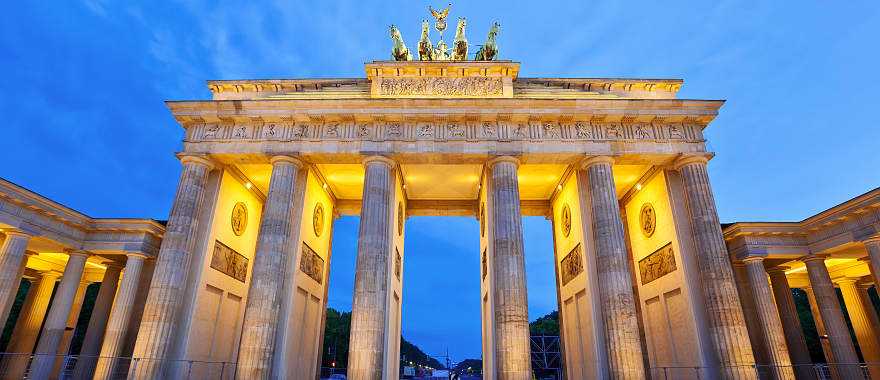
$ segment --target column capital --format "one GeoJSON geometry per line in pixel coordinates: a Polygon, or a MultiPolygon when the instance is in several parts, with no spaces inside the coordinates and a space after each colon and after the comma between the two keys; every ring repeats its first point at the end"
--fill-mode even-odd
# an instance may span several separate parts
{"type": "Polygon", "coordinates": [[[177,156],[182,164],[186,164],[190,163],[203,165],[209,170],[213,170],[216,166],[210,159],[207,155],[200,154],[182,153],[178,153],[177,156]]]}
{"type": "Polygon", "coordinates": [[[581,169],[587,169],[594,165],[601,164],[605,164],[614,165],[614,158],[610,156],[592,156],[586,158],[581,161],[580,165],[581,169]]]}
{"type": "Polygon", "coordinates": [[[1,230],[0,231],[1,232],[8,237],[17,237],[26,238],[28,239],[34,236],[33,234],[18,228],[5,228],[1,230]]]}
{"type": "Polygon", "coordinates": [[[44,278],[51,277],[58,278],[62,277],[63,273],[63,272],[55,270],[47,270],[49,271],[45,271],[39,272],[39,277],[44,278]]]}
{"type": "Polygon", "coordinates": [[[371,163],[381,163],[386,165],[392,169],[396,166],[397,162],[388,157],[379,155],[372,155],[366,157],[362,159],[362,165],[366,166],[371,163]]]}
{"type": "Polygon", "coordinates": [[[270,164],[274,165],[275,164],[281,162],[288,163],[292,164],[298,168],[302,168],[306,164],[303,160],[297,157],[286,155],[275,155],[270,158],[270,164]]]}
{"type": "Polygon", "coordinates": [[[824,261],[827,257],[827,255],[821,254],[814,254],[810,255],[802,256],[796,260],[806,263],[814,261],[820,261],[824,262],[824,261]]]}
{"type": "Polygon", "coordinates": [[[866,244],[872,243],[876,244],[880,244],[880,233],[873,235],[866,238],[861,241],[866,244]]]}
{"type": "Polygon", "coordinates": [[[78,249],[64,249],[65,253],[69,256],[81,256],[87,258],[92,255],[91,254],[91,253],[87,251],[78,249]]]}
{"type": "Polygon", "coordinates": [[[675,170],[679,170],[685,166],[695,164],[699,164],[706,165],[710,159],[715,155],[711,154],[713,153],[704,152],[698,153],[683,154],[676,159],[675,160],[672,165],[675,170]]]}
{"type": "Polygon", "coordinates": [[[135,258],[136,259],[138,258],[144,260],[148,260],[149,256],[143,253],[139,252],[125,252],[125,256],[129,259],[135,258]]]}
{"type": "Polygon", "coordinates": [[[761,263],[766,259],[762,256],[749,256],[747,257],[742,259],[741,261],[746,264],[754,262],[761,263]]]}
{"type": "Polygon", "coordinates": [[[834,283],[840,285],[848,285],[852,284],[854,285],[859,279],[860,278],[848,277],[842,277],[833,280],[834,283]]]}
{"type": "Polygon", "coordinates": [[[871,282],[868,282],[860,281],[856,283],[856,286],[860,289],[868,289],[875,285],[871,282]]]}
{"type": "Polygon", "coordinates": [[[776,275],[785,275],[786,271],[790,269],[790,267],[782,266],[776,266],[766,270],[768,274],[769,275],[771,276],[776,275]]]}
{"type": "Polygon", "coordinates": [[[487,167],[492,167],[496,164],[502,162],[508,162],[512,163],[518,167],[521,163],[519,159],[513,156],[506,155],[504,156],[497,156],[491,159],[486,162],[487,167]]]}

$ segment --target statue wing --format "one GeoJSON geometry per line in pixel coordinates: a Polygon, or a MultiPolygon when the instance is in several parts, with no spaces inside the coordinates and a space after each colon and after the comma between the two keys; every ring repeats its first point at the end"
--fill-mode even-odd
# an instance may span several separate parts
{"type": "Polygon", "coordinates": [[[433,9],[433,7],[429,5],[429,10],[434,18],[437,19],[438,19],[441,17],[439,12],[433,9]]]}
{"type": "Polygon", "coordinates": [[[445,8],[441,13],[441,17],[444,18],[446,18],[447,17],[451,7],[451,4],[445,8]]]}

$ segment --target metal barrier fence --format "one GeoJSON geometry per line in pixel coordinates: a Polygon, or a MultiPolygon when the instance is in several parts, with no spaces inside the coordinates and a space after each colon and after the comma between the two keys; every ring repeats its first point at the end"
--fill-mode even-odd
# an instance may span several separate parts
{"type": "Polygon", "coordinates": [[[62,380],[71,379],[91,379],[94,372],[94,379],[103,379],[118,380],[127,379],[130,370],[136,372],[139,367],[160,365],[164,367],[166,378],[183,379],[234,379],[236,363],[224,362],[185,360],[158,360],[123,357],[106,357],[67,355],[49,355],[17,353],[0,353],[0,379],[7,380],[28,379],[35,366],[42,365],[53,366],[51,378],[57,378],[62,380]]]}
{"type": "MultiPolygon", "coordinates": [[[[869,366],[873,370],[880,367],[880,363],[853,363],[849,364],[843,363],[817,363],[813,364],[784,366],[761,365],[732,367],[724,367],[719,371],[732,375],[745,372],[755,372],[759,378],[791,378],[796,374],[800,375],[809,373],[814,375],[818,380],[845,379],[871,379],[869,372],[869,366]],[[774,376],[774,374],[790,374],[793,376],[774,376]]],[[[715,378],[714,374],[717,369],[711,369],[704,367],[664,366],[648,368],[652,380],[693,379],[697,380],[715,378]]]]}

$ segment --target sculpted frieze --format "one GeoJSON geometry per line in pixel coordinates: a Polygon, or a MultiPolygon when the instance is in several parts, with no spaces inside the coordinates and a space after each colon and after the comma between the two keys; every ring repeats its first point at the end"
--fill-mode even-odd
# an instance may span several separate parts
{"type": "Polygon", "coordinates": [[[379,78],[378,91],[380,96],[420,96],[457,97],[498,96],[503,95],[503,83],[501,77],[463,77],[459,78],[437,77],[394,77],[392,78],[379,78]]]}
{"type": "Polygon", "coordinates": [[[703,142],[700,125],[687,123],[669,123],[663,124],[577,121],[573,122],[543,122],[475,121],[415,122],[361,122],[329,121],[325,122],[216,123],[190,124],[187,129],[187,142],[228,141],[288,141],[307,140],[352,141],[364,140],[373,141],[453,141],[457,140],[474,141],[486,140],[491,141],[670,141],[703,142]]]}

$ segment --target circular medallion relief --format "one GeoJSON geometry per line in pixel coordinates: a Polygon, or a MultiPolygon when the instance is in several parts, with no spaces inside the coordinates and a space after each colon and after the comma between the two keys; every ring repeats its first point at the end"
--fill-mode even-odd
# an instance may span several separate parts
{"type": "Polygon", "coordinates": [[[403,231],[404,223],[404,211],[402,202],[398,202],[397,215],[397,231],[399,236],[402,235],[403,231]]]}
{"type": "Polygon", "coordinates": [[[323,231],[324,219],[324,211],[322,203],[317,203],[313,212],[313,227],[316,237],[320,237],[323,231]]]}
{"type": "Polygon", "coordinates": [[[656,214],[654,209],[651,203],[645,203],[642,207],[640,213],[639,219],[641,228],[643,233],[646,237],[651,237],[655,231],[657,222],[656,218],[656,214]]]}
{"type": "Polygon", "coordinates": [[[562,211],[561,220],[561,224],[562,232],[564,237],[568,237],[571,231],[571,213],[569,205],[565,204],[562,211]]]}
{"type": "Polygon", "coordinates": [[[231,216],[231,225],[233,232],[236,236],[241,236],[245,230],[247,226],[247,206],[242,202],[237,202],[233,208],[231,216]]]}
{"type": "Polygon", "coordinates": [[[485,236],[485,204],[481,204],[481,207],[479,213],[479,219],[481,234],[481,236],[485,236]]]}

